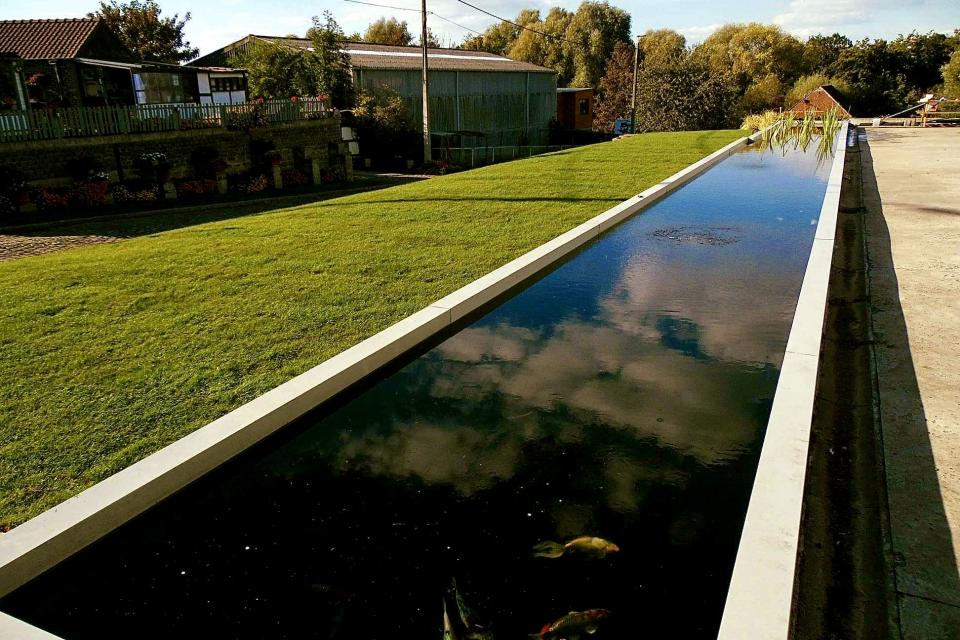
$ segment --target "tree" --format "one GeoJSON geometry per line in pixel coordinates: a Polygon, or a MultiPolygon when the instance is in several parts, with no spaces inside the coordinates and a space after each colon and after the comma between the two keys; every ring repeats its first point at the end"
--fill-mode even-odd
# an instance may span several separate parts
{"type": "Polygon", "coordinates": [[[853,43],[849,38],[838,33],[827,36],[818,34],[809,37],[804,44],[803,59],[804,68],[808,73],[831,74],[834,69],[834,65],[842,52],[852,47],[853,43]]]}
{"type": "Polygon", "coordinates": [[[769,74],[761,78],[756,79],[747,87],[740,99],[740,111],[744,114],[757,113],[774,108],[783,104],[786,91],[785,86],[775,74],[769,74]]]}
{"type": "Polygon", "coordinates": [[[362,38],[364,42],[386,45],[407,46],[413,42],[414,36],[409,32],[407,21],[398,21],[395,17],[387,18],[383,17],[369,25],[362,38]]]}
{"type": "Polygon", "coordinates": [[[314,57],[310,52],[304,52],[297,48],[274,42],[258,42],[239,55],[230,60],[230,65],[247,69],[248,87],[251,95],[268,99],[284,99],[294,96],[315,96],[321,94],[314,57]]]}
{"type": "Polygon", "coordinates": [[[329,95],[333,105],[340,108],[346,108],[352,105],[354,101],[352,75],[349,56],[343,47],[344,33],[330,11],[324,11],[322,18],[313,16],[313,25],[306,34],[313,44],[313,50],[310,54],[311,63],[316,69],[318,90],[329,95]]]}
{"type": "Polygon", "coordinates": [[[595,112],[594,123],[594,128],[599,131],[612,131],[616,119],[630,118],[632,92],[634,48],[632,44],[625,42],[620,42],[615,45],[613,53],[606,63],[606,72],[599,85],[599,95],[595,112]]]}
{"type": "Polygon", "coordinates": [[[866,116],[889,114],[900,110],[908,106],[910,90],[906,80],[905,71],[902,62],[886,41],[881,39],[872,41],[864,39],[842,52],[834,66],[835,75],[843,79],[849,86],[852,112],[859,115],[866,116]]]}
{"type": "Polygon", "coordinates": [[[734,83],[728,74],[711,69],[701,60],[688,55],[643,65],[638,72],[637,92],[636,131],[667,131],[717,129],[734,125],[738,117],[736,106],[738,97],[734,83]]]}
{"type": "Polygon", "coordinates": [[[960,99],[960,47],[953,53],[948,63],[942,69],[942,74],[944,81],[942,91],[943,94],[950,98],[956,99],[960,99]]]}
{"type": "Polygon", "coordinates": [[[913,32],[905,36],[901,35],[890,44],[890,53],[897,58],[898,66],[902,69],[907,86],[911,89],[913,98],[917,98],[943,82],[942,67],[949,61],[952,51],[952,41],[944,34],[932,32],[921,34],[913,32]]]}
{"type": "Polygon", "coordinates": [[[354,97],[349,58],[342,46],[344,34],[329,12],[325,12],[323,18],[313,17],[313,27],[308,30],[307,37],[311,40],[312,50],[306,50],[279,42],[258,42],[243,54],[231,59],[231,64],[247,69],[249,87],[252,95],[273,99],[283,99],[294,96],[311,96],[328,95],[335,107],[344,108],[352,106],[354,97]]]}
{"type": "Polygon", "coordinates": [[[605,63],[612,54],[616,43],[630,41],[630,16],[624,10],[611,6],[607,1],[599,2],[584,1],[579,6],[571,20],[565,34],[566,40],[563,44],[564,55],[572,61],[573,73],[572,84],[577,86],[596,87],[603,76],[605,63]]]}
{"type": "Polygon", "coordinates": [[[640,41],[640,53],[643,60],[655,64],[663,64],[671,59],[683,56],[686,52],[686,41],[684,36],[672,29],[660,29],[656,30],[647,30],[640,41]]]}
{"type": "Polygon", "coordinates": [[[119,37],[122,42],[140,59],[153,62],[182,63],[197,57],[199,49],[191,47],[184,34],[185,25],[192,17],[188,11],[181,20],[178,13],[170,17],[161,17],[161,9],[155,0],[131,0],[127,2],[110,1],[101,1],[99,10],[87,16],[101,18],[119,37]]]}
{"type": "Polygon", "coordinates": [[[725,25],[715,32],[694,49],[694,56],[711,70],[719,74],[732,73],[736,78],[742,92],[753,83],[774,74],[784,84],[792,84],[803,72],[803,45],[793,36],[785,33],[777,26],[751,23],[725,25]]]}

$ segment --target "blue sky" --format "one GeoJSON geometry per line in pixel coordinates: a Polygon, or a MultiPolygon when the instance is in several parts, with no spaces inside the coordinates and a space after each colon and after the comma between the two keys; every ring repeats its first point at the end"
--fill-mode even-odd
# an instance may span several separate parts
{"type": "MultiPolygon", "coordinates": [[[[867,36],[889,38],[912,30],[949,32],[960,27],[960,0],[612,0],[612,4],[631,12],[634,34],[650,28],[673,28],[687,36],[689,42],[698,42],[723,23],[754,21],[779,24],[788,31],[802,37],[815,33],[841,32],[854,39],[867,36]]],[[[165,14],[192,12],[193,18],[187,28],[188,39],[204,53],[251,33],[280,35],[305,32],[312,15],[330,9],[346,32],[363,31],[368,23],[383,15],[394,15],[409,22],[413,31],[419,20],[417,13],[350,4],[342,0],[305,1],[301,0],[159,0],[165,14]]],[[[99,5],[96,1],[46,0],[42,4],[18,0],[0,0],[0,19],[52,17],[79,17],[99,5]]],[[[482,30],[495,20],[453,0],[428,0],[428,9],[469,28],[482,30]]],[[[523,7],[540,8],[545,14],[552,5],[575,9],[580,0],[468,0],[473,3],[501,16],[512,17],[523,7]]],[[[446,43],[460,41],[468,32],[431,16],[430,26],[446,43]]],[[[419,0],[370,0],[382,4],[414,8],[419,7],[419,0]]]]}

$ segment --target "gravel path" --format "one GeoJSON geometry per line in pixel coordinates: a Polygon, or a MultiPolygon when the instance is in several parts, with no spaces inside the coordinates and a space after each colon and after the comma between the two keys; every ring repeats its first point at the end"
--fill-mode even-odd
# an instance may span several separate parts
{"type": "Polygon", "coordinates": [[[82,235],[33,236],[0,234],[0,261],[15,259],[44,254],[71,248],[113,242],[124,239],[116,236],[82,235]]]}

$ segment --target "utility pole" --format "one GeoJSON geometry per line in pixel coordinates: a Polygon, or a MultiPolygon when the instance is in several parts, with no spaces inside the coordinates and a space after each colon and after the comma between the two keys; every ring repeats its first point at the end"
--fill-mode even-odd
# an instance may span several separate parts
{"type": "Polygon", "coordinates": [[[636,106],[637,84],[638,68],[640,44],[643,35],[638,35],[635,50],[633,76],[633,81],[631,105],[631,117],[630,132],[635,133],[636,106]]]}
{"type": "Polygon", "coordinates": [[[428,36],[427,17],[426,0],[421,0],[422,4],[422,30],[421,34],[422,56],[422,103],[423,125],[423,141],[424,163],[430,163],[432,158],[430,125],[429,124],[429,91],[428,68],[428,36]]]}

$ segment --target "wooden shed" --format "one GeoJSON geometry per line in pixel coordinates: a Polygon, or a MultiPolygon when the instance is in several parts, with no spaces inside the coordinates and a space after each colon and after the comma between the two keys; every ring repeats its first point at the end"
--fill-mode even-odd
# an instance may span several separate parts
{"type": "Polygon", "coordinates": [[[594,90],[590,88],[557,88],[557,120],[563,128],[573,130],[592,129],[594,116],[594,90]]]}
{"type": "Polygon", "coordinates": [[[842,97],[839,91],[832,85],[822,85],[806,95],[789,109],[797,116],[802,116],[811,110],[816,114],[822,114],[834,108],[839,110],[841,117],[848,118],[852,117],[848,110],[841,105],[842,97]]]}

